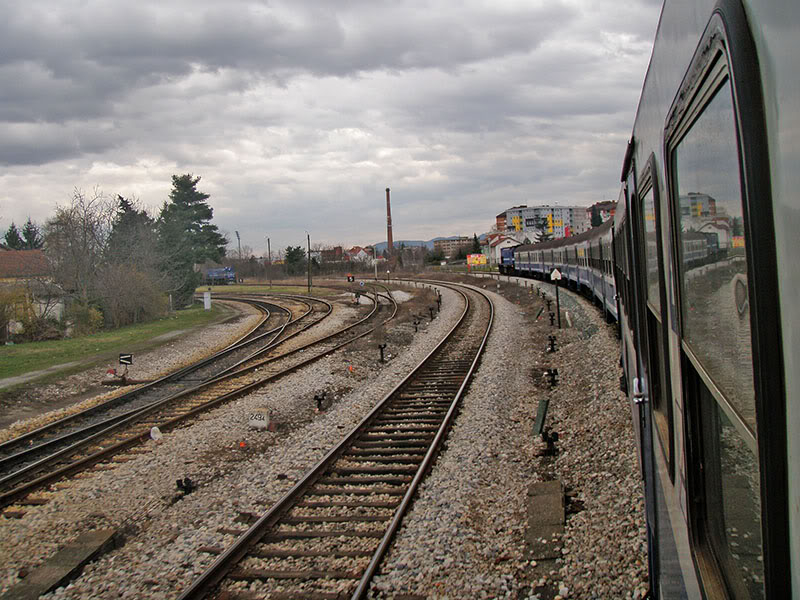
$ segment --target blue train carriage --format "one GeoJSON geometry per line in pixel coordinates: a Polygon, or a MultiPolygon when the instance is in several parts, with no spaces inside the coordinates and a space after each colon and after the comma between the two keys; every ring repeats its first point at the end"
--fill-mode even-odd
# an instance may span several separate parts
{"type": "Polygon", "coordinates": [[[227,266],[229,267],[213,268],[206,269],[205,281],[207,285],[226,285],[236,283],[236,275],[233,267],[227,266]]]}
{"type": "Polygon", "coordinates": [[[508,248],[501,248],[501,261],[499,267],[499,273],[507,275],[511,275],[515,273],[514,264],[514,247],[508,248]]]}
{"type": "Polygon", "coordinates": [[[550,281],[550,275],[556,267],[562,274],[562,284],[591,299],[602,309],[608,320],[616,320],[618,311],[614,278],[612,249],[613,235],[612,223],[610,220],[597,227],[578,235],[538,243],[519,246],[514,249],[515,269],[518,275],[536,279],[550,281]]]}
{"type": "Polygon", "coordinates": [[[796,257],[800,215],[800,126],[800,2],[783,0],[665,1],[621,176],[622,184],[614,225],[614,260],[625,378],[639,450],[645,495],[650,574],[653,598],[800,598],[800,357],[797,325],[800,321],[800,261],[796,257]]]}

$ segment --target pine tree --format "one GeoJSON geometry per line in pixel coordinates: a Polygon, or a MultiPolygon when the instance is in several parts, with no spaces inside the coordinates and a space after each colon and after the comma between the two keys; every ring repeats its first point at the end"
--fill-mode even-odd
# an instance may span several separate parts
{"type": "Polygon", "coordinates": [[[600,212],[596,206],[591,206],[591,227],[593,228],[598,226],[603,223],[602,216],[600,212]]]}
{"type": "Polygon", "coordinates": [[[24,244],[24,249],[32,250],[35,249],[41,249],[44,243],[40,227],[31,221],[29,216],[22,230],[22,237],[24,244]]]}
{"type": "Polygon", "coordinates": [[[476,234],[474,232],[473,236],[472,247],[472,252],[473,254],[477,254],[481,252],[481,247],[480,243],[476,234]]]}
{"type": "Polygon", "coordinates": [[[14,222],[12,222],[4,237],[5,243],[10,249],[14,250],[18,250],[23,249],[24,243],[22,238],[14,222]]]}
{"type": "Polygon", "coordinates": [[[210,224],[214,211],[205,201],[211,196],[197,190],[196,186],[201,179],[190,174],[172,176],[173,187],[170,193],[170,202],[164,202],[157,224],[159,236],[159,243],[164,259],[163,268],[170,276],[174,283],[174,299],[178,307],[186,305],[200,281],[200,275],[194,271],[194,265],[210,260],[218,262],[225,256],[227,240],[218,230],[217,226],[210,224]]]}

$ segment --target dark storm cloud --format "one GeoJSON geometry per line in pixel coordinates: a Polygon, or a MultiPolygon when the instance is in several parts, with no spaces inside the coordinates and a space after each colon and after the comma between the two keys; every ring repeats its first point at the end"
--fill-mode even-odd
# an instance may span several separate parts
{"type": "Polygon", "coordinates": [[[250,246],[261,247],[265,233],[273,232],[273,246],[299,243],[298,232],[311,228],[317,241],[366,244],[383,236],[383,189],[392,186],[398,230],[407,238],[482,231],[500,210],[518,203],[590,203],[614,190],[658,14],[652,0],[627,2],[623,20],[614,0],[460,2],[296,1],[99,2],[53,1],[6,4],[0,27],[0,165],[0,213],[7,227],[21,198],[30,198],[34,219],[47,219],[55,197],[62,202],[73,188],[101,185],[110,193],[133,194],[157,208],[167,196],[171,173],[192,172],[203,177],[201,189],[212,194],[216,222],[229,231],[239,230],[250,246]]]}

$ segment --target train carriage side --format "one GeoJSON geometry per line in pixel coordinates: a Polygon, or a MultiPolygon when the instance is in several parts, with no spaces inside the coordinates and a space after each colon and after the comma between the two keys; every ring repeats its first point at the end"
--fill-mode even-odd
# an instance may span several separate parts
{"type": "Polygon", "coordinates": [[[654,598],[800,598],[800,356],[796,331],[800,313],[795,290],[800,289],[800,262],[794,258],[800,219],[798,152],[800,148],[800,67],[798,63],[800,4],[792,2],[705,0],[690,3],[665,1],[624,165],[612,240],[626,388],[630,398],[645,489],[650,571],[654,598]]]}

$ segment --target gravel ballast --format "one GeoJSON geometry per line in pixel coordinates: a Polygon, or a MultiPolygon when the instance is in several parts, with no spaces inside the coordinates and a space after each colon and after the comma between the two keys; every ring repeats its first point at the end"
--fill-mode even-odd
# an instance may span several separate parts
{"type": "MultiPolygon", "coordinates": [[[[618,343],[596,310],[581,300],[575,301],[582,318],[595,326],[589,341],[576,329],[558,332],[560,351],[549,357],[543,353],[550,326],[533,320],[539,300],[504,283],[502,292],[521,304],[510,302],[495,294],[496,322],[486,352],[442,452],[407,516],[370,592],[373,597],[412,595],[441,598],[552,597],[559,592],[570,598],[636,598],[646,586],[642,500],[628,409],[617,388],[618,343]],[[534,481],[561,479],[579,511],[568,518],[560,559],[544,566],[526,559],[524,538],[527,488],[534,481]],[[560,434],[555,457],[541,456],[542,445],[530,435],[537,405],[542,394],[550,394],[549,426],[560,434]],[[540,379],[544,365],[558,367],[562,383],[552,391],[540,379]]],[[[224,547],[283,494],[421,360],[452,325],[461,311],[456,294],[444,288],[441,314],[417,333],[408,321],[387,327],[389,363],[379,364],[373,344],[365,342],[331,356],[208,414],[121,458],[113,470],[96,469],[90,474],[59,485],[47,505],[27,507],[23,519],[0,519],[0,552],[3,556],[1,592],[19,580],[20,571],[32,568],[84,529],[116,527],[122,546],[84,568],[84,575],[48,596],[54,598],[174,598],[216,558],[202,547],[224,547]],[[266,410],[276,424],[276,431],[252,430],[247,416],[258,410],[266,410]],[[315,412],[314,394],[325,389],[332,405],[322,413],[315,412]],[[175,479],[189,477],[198,489],[185,496],[176,489],[175,479]],[[393,336],[408,343],[401,348],[392,346],[393,336]]]]}

